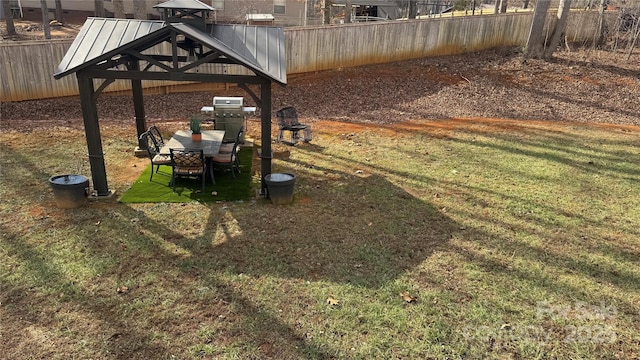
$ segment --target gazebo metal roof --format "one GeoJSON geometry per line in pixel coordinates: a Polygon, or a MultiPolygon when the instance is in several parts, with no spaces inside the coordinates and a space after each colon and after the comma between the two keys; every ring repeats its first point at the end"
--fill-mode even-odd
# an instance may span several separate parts
{"type": "Polygon", "coordinates": [[[211,51],[215,51],[233,63],[240,64],[281,84],[286,85],[286,63],[284,49],[284,37],[282,28],[274,27],[239,25],[212,25],[208,34],[191,25],[158,21],[127,19],[97,18],[88,18],[76,38],[60,63],[54,75],[56,79],[93,66],[121,54],[126,54],[129,49],[147,48],[160,42],[171,40],[165,37],[172,30],[195,41],[211,51]]]}
{"type": "MultiPolygon", "coordinates": [[[[223,25],[192,22],[188,17],[175,17],[162,21],[128,19],[88,18],[54,73],[56,80],[75,72],[78,82],[94,188],[99,196],[108,196],[111,192],[108,188],[100,132],[98,124],[97,99],[102,90],[117,79],[131,80],[132,92],[138,137],[146,130],[142,80],[166,80],[204,82],[236,83],[250,95],[261,109],[261,134],[263,139],[271,139],[271,83],[286,86],[286,66],[284,32],[282,28],[244,25],[223,25]],[[223,64],[239,66],[247,71],[229,73],[221,66],[208,66],[208,64],[223,64]],[[260,93],[256,94],[246,84],[259,85],[260,93]],[[105,79],[100,86],[94,90],[94,79],[105,79]],[[156,46],[168,42],[169,47],[156,46]]],[[[261,169],[263,194],[267,194],[264,176],[271,174],[271,141],[263,141],[261,169]]],[[[188,10],[201,3],[196,0],[174,0],[158,5],[168,10],[183,6],[192,6],[182,13],[191,16],[188,10]]],[[[207,4],[201,11],[209,11],[207,4]]],[[[139,147],[147,146],[139,141],[139,147]]]]}
{"type": "Polygon", "coordinates": [[[54,76],[57,79],[88,67],[101,59],[113,56],[120,52],[117,50],[124,46],[129,46],[131,42],[144,36],[154,32],[164,27],[165,23],[161,21],[135,20],[129,19],[101,18],[94,18],[90,17],[85,22],[78,34],[58,66],[54,76]]]}
{"type": "Polygon", "coordinates": [[[207,10],[212,11],[216,9],[204,3],[197,0],[171,0],[169,1],[155,5],[154,8],[180,9],[207,10]]]}

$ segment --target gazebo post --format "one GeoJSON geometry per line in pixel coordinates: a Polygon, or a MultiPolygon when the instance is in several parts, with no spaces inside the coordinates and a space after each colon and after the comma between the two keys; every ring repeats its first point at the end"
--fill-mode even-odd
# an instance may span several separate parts
{"type": "Polygon", "coordinates": [[[93,78],[83,75],[82,72],[77,72],[77,77],[86,138],[88,150],[88,154],[91,170],[94,189],[98,196],[110,196],[111,194],[108,188],[106,176],[106,171],[103,152],[97,112],[96,100],[94,97],[94,91],[93,78]]]}
{"type": "Polygon", "coordinates": [[[261,154],[261,194],[268,195],[265,179],[265,176],[271,174],[272,149],[271,148],[271,118],[272,104],[271,81],[264,78],[260,85],[261,95],[261,137],[262,141],[261,154]]]}
{"type": "MultiPolygon", "coordinates": [[[[140,136],[145,132],[147,128],[145,111],[144,106],[144,99],[143,94],[142,81],[138,79],[131,79],[132,95],[134,103],[134,109],[138,143],[140,149],[146,149],[147,144],[142,142],[142,140],[140,140],[140,136]]],[[[140,67],[139,60],[136,59],[130,62],[130,71],[139,71],[140,67]]]]}

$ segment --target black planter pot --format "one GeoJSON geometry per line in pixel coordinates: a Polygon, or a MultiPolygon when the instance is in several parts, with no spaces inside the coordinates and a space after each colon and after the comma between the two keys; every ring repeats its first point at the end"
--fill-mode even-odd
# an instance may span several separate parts
{"type": "Polygon", "coordinates": [[[56,204],[59,208],[76,208],[84,205],[89,194],[89,179],[81,175],[69,174],[67,175],[60,175],[54,176],[49,179],[49,184],[53,191],[56,204]]]}
{"type": "Polygon", "coordinates": [[[274,173],[265,176],[265,181],[271,202],[276,205],[292,203],[293,199],[294,187],[296,178],[294,174],[286,173],[274,173]]]}

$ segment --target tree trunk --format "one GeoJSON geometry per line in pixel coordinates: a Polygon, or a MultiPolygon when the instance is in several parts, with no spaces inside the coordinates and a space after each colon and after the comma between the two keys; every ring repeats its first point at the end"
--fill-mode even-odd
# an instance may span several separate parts
{"type": "Polygon", "coordinates": [[[13,36],[17,35],[14,22],[10,4],[8,0],[3,0],[2,3],[3,11],[5,19],[7,35],[12,36],[13,36]]]}
{"type": "Polygon", "coordinates": [[[94,15],[97,17],[105,17],[105,11],[104,4],[104,0],[94,0],[94,15]]]}
{"type": "Polygon", "coordinates": [[[640,21],[636,21],[632,29],[633,29],[633,38],[629,47],[627,55],[626,60],[630,59],[634,48],[637,41],[640,36],[640,21]]]}
{"type": "Polygon", "coordinates": [[[498,14],[500,9],[500,0],[495,0],[494,9],[494,14],[498,14]]]}
{"type": "Polygon", "coordinates": [[[544,53],[544,58],[550,59],[560,43],[560,41],[565,32],[568,16],[570,9],[571,0],[561,0],[559,6],[557,16],[557,20],[544,53]]]}
{"type": "Polygon", "coordinates": [[[61,23],[64,23],[64,16],[63,12],[62,1],[60,0],[55,0],[55,16],[57,21],[61,23]]]}
{"type": "Polygon", "coordinates": [[[534,11],[533,18],[524,54],[525,58],[542,58],[544,54],[544,43],[545,39],[544,28],[546,18],[550,2],[549,0],[539,0],[536,4],[534,11]]]}
{"type": "Polygon", "coordinates": [[[500,13],[506,13],[508,4],[508,0],[501,0],[500,3],[500,13]]]}
{"type": "Polygon", "coordinates": [[[323,24],[327,25],[331,23],[331,5],[332,1],[330,0],[323,0],[323,4],[322,8],[323,14],[323,24]]]}
{"type": "Polygon", "coordinates": [[[409,11],[408,18],[411,19],[416,19],[417,13],[417,4],[416,0],[409,0],[409,11]]]}
{"type": "Polygon", "coordinates": [[[607,4],[608,0],[601,0],[599,8],[599,15],[598,22],[597,33],[594,39],[594,46],[598,46],[604,43],[606,28],[604,20],[604,14],[607,4]]]}
{"type": "Polygon", "coordinates": [[[50,25],[48,17],[48,9],[46,0],[41,0],[41,6],[43,25],[44,35],[45,39],[51,39],[50,25]]]}
{"type": "Polygon", "coordinates": [[[146,20],[147,18],[147,13],[146,4],[145,0],[133,0],[134,16],[135,19],[141,19],[146,20]]]}
{"type": "Polygon", "coordinates": [[[112,0],[113,10],[114,14],[114,18],[126,18],[126,15],[124,7],[124,0],[112,0]]]}
{"type": "Polygon", "coordinates": [[[352,21],[351,17],[353,8],[352,7],[352,0],[346,0],[345,3],[345,15],[344,22],[347,23],[351,23],[352,21]]]}

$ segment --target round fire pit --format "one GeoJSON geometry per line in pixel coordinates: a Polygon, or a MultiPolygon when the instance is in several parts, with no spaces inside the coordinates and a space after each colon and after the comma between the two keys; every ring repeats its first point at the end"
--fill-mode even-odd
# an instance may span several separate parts
{"type": "Polygon", "coordinates": [[[67,175],[60,175],[54,176],[49,179],[49,184],[53,191],[56,203],[59,208],[76,208],[81,206],[86,203],[86,200],[89,194],[89,179],[81,175],[69,174],[67,175]]]}

